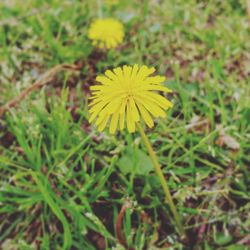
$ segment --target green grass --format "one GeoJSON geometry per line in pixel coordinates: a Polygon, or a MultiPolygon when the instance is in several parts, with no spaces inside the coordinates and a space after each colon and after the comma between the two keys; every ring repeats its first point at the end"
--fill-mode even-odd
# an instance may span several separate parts
{"type": "Polygon", "coordinates": [[[119,242],[115,228],[123,204],[129,205],[122,219],[122,232],[128,245],[134,249],[204,249],[239,250],[247,249],[247,236],[249,228],[249,206],[250,102],[249,73],[250,47],[249,24],[246,12],[246,1],[241,0],[219,1],[178,0],[150,1],[120,1],[112,6],[110,1],[29,0],[0,1],[0,106],[12,99],[33,83],[44,72],[61,63],[77,63],[82,65],[80,73],[60,73],[54,82],[33,93],[0,119],[0,249],[34,249],[124,249],[119,242]],[[158,120],[156,126],[147,132],[161,164],[187,234],[186,240],[180,240],[168,205],[164,203],[164,194],[138,132],[132,135],[125,131],[112,137],[107,131],[100,133],[87,122],[89,89],[96,75],[116,66],[136,63],[157,67],[157,73],[168,76],[166,85],[174,91],[169,97],[174,104],[174,108],[168,111],[167,118],[158,120]],[[87,30],[92,20],[100,15],[118,18],[125,24],[126,37],[121,47],[106,53],[97,51],[86,37],[87,30]]]}

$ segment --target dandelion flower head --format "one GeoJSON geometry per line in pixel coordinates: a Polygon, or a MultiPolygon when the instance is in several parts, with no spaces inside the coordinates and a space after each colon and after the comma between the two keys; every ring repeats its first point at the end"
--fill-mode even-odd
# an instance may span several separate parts
{"type": "Polygon", "coordinates": [[[98,19],[93,22],[90,26],[89,30],[88,31],[88,36],[91,41],[92,39],[92,44],[100,48],[106,48],[108,49],[117,47],[118,45],[122,43],[124,36],[124,29],[123,24],[119,21],[115,19],[111,18],[106,18],[102,19],[98,19]]]}
{"type": "Polygon", "coordinates": [[[89,105],[89,111],[90,115],[89,122],[94,122],[101,132],[108,124],[110,133],[115,133],[117,129],[123,130],[126,125],[128,130],[131,133],[136,130],[136,124],[142,118],[149,128],[153,127],[154,123],[152,117],[166,117],[165,109],[166,110],[174,105],[158,92],[170,92],[172,91],[161,84],[165,81],[165,76],[149,76],[156,70],[153,68],[149,68],[146,66],[139,67],[136,63],[134,66],[126,66],[115,68],[112,70],[107,70],[103,76],[99,76],[95,79],[100,85],[91,86],[92,96],[90,97],[91,101],[89,105]]]}

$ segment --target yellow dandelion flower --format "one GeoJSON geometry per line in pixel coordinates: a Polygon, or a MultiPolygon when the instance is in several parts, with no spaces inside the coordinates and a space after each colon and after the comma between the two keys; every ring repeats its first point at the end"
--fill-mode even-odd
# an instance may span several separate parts
{"type": "Polygon", "coordinates": [[[90,26],[89,30],[88,31],[88,36],[91,41],[92,39],[92,44],[100,48],[106,48],[108,49],[117,47],[118,45],[122,43],[124,36],[124,29],[123,25],[120,21],[110,18],[106,18],[104,19],[98,19],[93,22],[90,26]]]}
{"type": "Polygon", "coordinates": [[[167,115],[164,111],[173,106],[171,102],[155,91],[170,92],[172,91],[161,84],[165,81],[165,76],[149,76],[156,70],[153,68],[149,68],[146,66],[139,67],[136,63],[133,67],[129,66],[118,67],[112,70],[107,70],[103,76],[98,76],[95,80],[101,84],[91,87],[92,94],[89,112],[90,116],[89,122],[94,122],[97,126],[99,131],[102,131],[109,123],[109,129],[111,133],[115,133],[118,127],[122,130],[125,128],[125,122],[130,133],[134,132],[136,128],[136,124],[140,119],[141,116],[149,128],[153,127],[154,123],[152,117],[164,117],[167,115]]]}

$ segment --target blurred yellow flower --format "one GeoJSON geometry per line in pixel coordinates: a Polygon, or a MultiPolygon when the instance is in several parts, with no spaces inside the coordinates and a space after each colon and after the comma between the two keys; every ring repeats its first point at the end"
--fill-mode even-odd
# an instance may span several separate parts
{"type": "Polygon", "coordinates": [[[89,112],[90,114],[89,122],[94,122],[97,126],[99,131],[103,130],[109,122],[109,127],[110,133],[115,133],[118,127],[123,130],[125,126],[125,122],[130,133],[134,132],[136,128],[136,123],[139,122],[141,116],[150,129],[154,124],[152,117],[164,117],[167,115],[164,111],[173,106],[172,103],[155,91],[170,92],[172,91],[161,84],[165,81],[165,76],[149,76],[156,70],[153,68],[149,68],[145,66],[139,67],[136,63],[133,67],[129,66],[118,67],[112,70],[107,70],[103,76],[98,76],[95,80],[101,84],[91,87],[92,94],[89,112]]]}
{"type": "Polygon", "coordinates": [[[106,18],[104,19],[98,19],[93,22],[90,26],[89,30],[88,31],[88,36],[91,41],[92,39],[92,44],[100,48],[106,48],[108,49],[117,47],[118,45],[122,43],[124,36],[124,29],[123,25],[120,21],[110,18],[106,18]]]}

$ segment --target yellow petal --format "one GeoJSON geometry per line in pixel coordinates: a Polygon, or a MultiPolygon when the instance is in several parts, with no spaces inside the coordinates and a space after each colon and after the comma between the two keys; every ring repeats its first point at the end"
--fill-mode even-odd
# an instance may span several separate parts
{"type": "Polygon", "coordinates": [[[115,112],[112,116],[110,124],[110,130],[109,130],[111,134],[114,134],[117,128],[118,120],[119,116],[119,112],[115,112]]]}
{"type": "Polygon", "coordinates": [[[98,127],[98,131],[101,131],[99,132],[103,131],[109,119],[109,116],[106,116],[103,120],[98,127]]]}
{"type": "Polygon", "coordinates": [[[89,123],[93,123],[91,122],[96,118],[97,114],[93,113],[93,115],[92,113],[89,119],[88,118],[89,123]]]}
{"type": "Polygon", "coordinates": [[[139,69],[138,63],[137,65],[136,63],[133,67],[131,75],[131,78],[134,78],[136,76],[139,69]]]}
{"type": "Polygon", "coordinates": [[[106,117],[110,117],[110,115],[105,112],[101,112],[98,117],[96,121],[95,122],[95,123],[98,127],[106,117]]]}
{"type": "Polygon", "coordinates": [[[106,77],[102,76],[97,76],[96,79],[96,81],[101,83],[105,85],[108,85],[113,84],[113,81],[106,77]]]}
{"type": "Polygon", "coordinates": [[[138,95],[142,96],[142,98],[147,99],[151,102],[153,102],[158,105],[164,109],[167,109],[173,106],[173,105],[170,101],[158,94],[151,92],[148,91],[145,93],[142,92],[142,93],[138,95]]]}
{"type": "Polygon", "coordinates": [[[120,110],[121,102],[120,98],[115,99],[114,101],[110,101],[110,102],[107,106],[107,111],[109,114],[113,114],[114,113],[118,110],[120,110]]]}
{"type": "Polygon", "coordinates": [[[114,73],[115,73],[118,79],[118,80],[122,80],[123,75],[123,71],[122,71],[121,67],[116,68],[114,69],[114,73]]]}
{"type": "Polygon", "coordinates": [[[143,79],[151,74],[155,71],[155,68],[148,68],[147,66],[143,65],[140,69],[137,75],[138,78],[142,78],[143,79]]]}
{"type": "Polygon", "coordinates": [[[120,113],[125,113],[127,102],[127,101],[125,98],[122,102],[120,109],[120,113]]]}
{"type": "Polygon", "coordinates": [[[128,78],[131,76],[132,71],[132,67],[130,66],[125,65],[124,67],[123,65],[124,76],[128,78]]]}
{"type": "Polygon", "coordinates": [[[128,108],[130,109],[131,113],[132,116],[134,121],[139,121],[140,117],[139,116],[138,110],[135,103],[133,98],[131,96],[129,99],[129,103],[128,108]]]}
{"type": "Polygon", "coordinates": [[[125,116],[125,112],[121,113],[120,114],[120,121],[119,119],[120,126],[120,130],[123,130],[124,128],[125,116]]]}
{"type": "Polygon", "coordinates": [[[152,114],[154,115],[152,116],[159,117],[165,117],[166,115],[166,113],[157,105],[153,103],[146,100],[147,99],[136,98],[136,102],[141,104],[152,114]]]}
{"type": "Polygon", "coordinates": [[[105,73],[105,75],[109,78],[114,81],[118,78],[117,77],[111,70],[106,70],[105,73]]]}
{"type": "Polygon", "coordinates": [[[163,86],[159,85],[145,85],[143,88],[143,90],[148,90],[148,91],[152,90],[156,90],[165,92],[167,93],[172,92],[171,90],[163,86]]]}
{"type": "Polygon", "coordinates": [[[133,119],[133,117],[129,108],[127,110],[127,127],[129,132],[132,133],[135,131],[135,123],[133,119]]]}
{"type": "Polygon", "coordinates": [[[154,123],[152,118],[146,109],[141,104],[137,103],[137,105],[143,118],[145,122],[150,128],[153,127],[154,123]]]}
{"type": "Polygon", "coordinates": [[[97,113],[98,114],[107,104],[107,102],[101,102],[97,104],[94,106],[93,106],[89,109],[89,113],[97,113]]]}
{"type": "Polygon", "coordinates": [[[152,77],[147,77],[144,81],[145,84],[159,84],[165,81],[166,79],[166,77],[162,76],[154,76],[152,77]]]}

